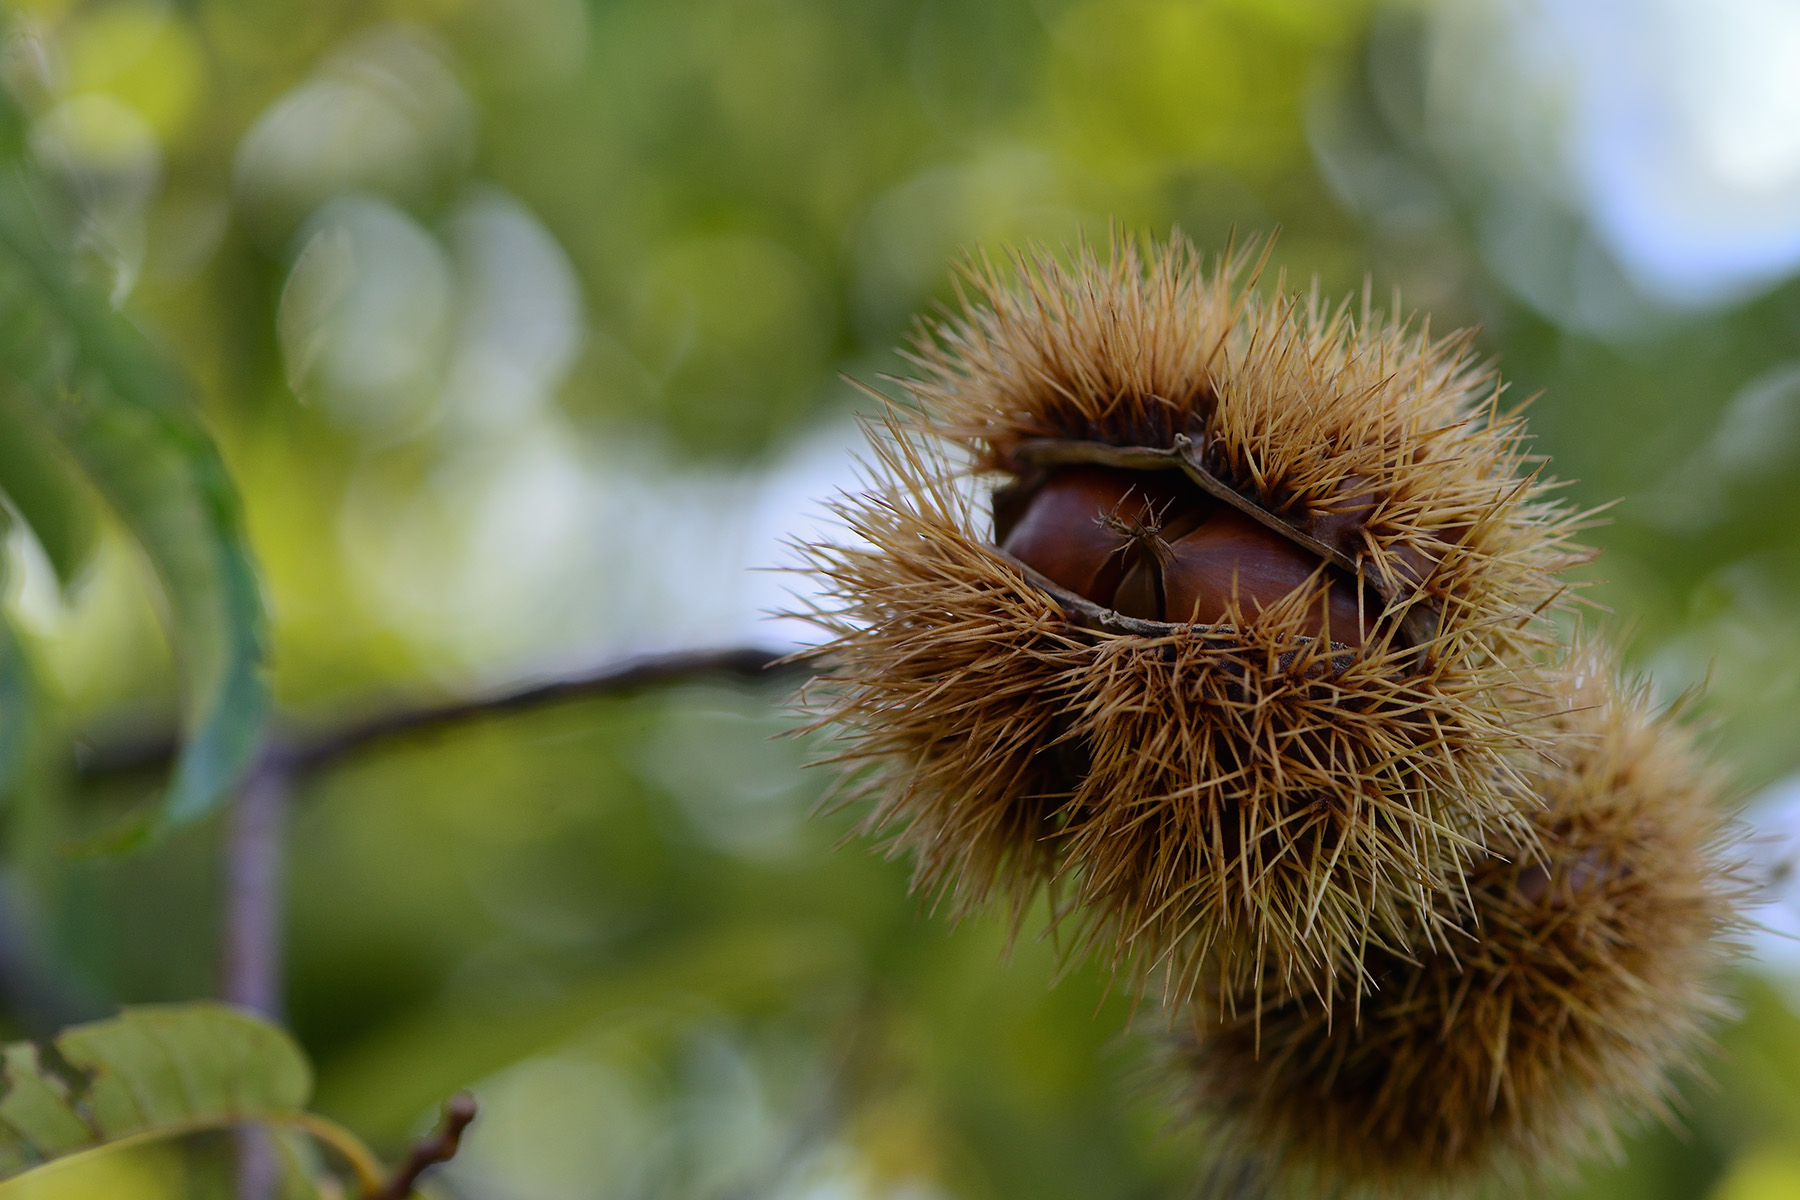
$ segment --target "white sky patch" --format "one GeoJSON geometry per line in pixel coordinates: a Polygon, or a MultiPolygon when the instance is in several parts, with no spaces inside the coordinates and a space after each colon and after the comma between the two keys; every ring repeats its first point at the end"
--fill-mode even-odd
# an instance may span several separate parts
{"type": "Polygon", "coordinates": [[[1557,4],[1514,4],[1521,20],[1550,19],[1567,40],[1576,72],[1568,153],[1577,190],[1597,233],[1638,284],[1662,299],[1682,304],[1720,303],[1778,281],[1800,266],[1800,3],[1795,0],[1571,0],[1557,4]]]}
{"type": "Polygon", "coordinates": [[[820,429],[763,468],[730,468],[683,460],[648,438],[624,435],[595,448],[570,435],[552,412],[467,445],[436,467],[424,487],[366,471],[353,482],[339,523],[343,544],[374,611],[443,666],[448,683],[470,683],[648,653],[748,645],[788,648],[818,640],[818,632],[802,621],[770,619],[771,612],[803,607],[816,586],[803,575],[778,569],[798,564],[788,539],[817,539],[834,526],[824,506],[839,490],[862,491],[855,454],[864,445],[861,432],[850,420],[820,429]]]}
{"type": "MultiPolygon", "coordinates": [[[[1450,182],[1462,192],[1491,268],[1523,298],[1565,324],[1600,329],[1633,327],[1664,309],[1702,308],[1740,301],[1800,270],[1800,0],[1450,0],[1435,7],[1426,58],[1425,127],[1450,182]]],[[[1340,162],[1336,173],[1379,209],[1385,189],[1346,175],[1340,162]]]]}
{"type": "Polygon", "coordinates": [[[1792,980],[1800,996],[1800,773],[1776,783],[1757,796],[1747,808],[1745,818],[1752,831],[1752,848],[1757,876],[1770,882],[1760,904],[1747,915],[1756,926],[1751,939],[1752,955],[1758,964],[1792,980]]]}

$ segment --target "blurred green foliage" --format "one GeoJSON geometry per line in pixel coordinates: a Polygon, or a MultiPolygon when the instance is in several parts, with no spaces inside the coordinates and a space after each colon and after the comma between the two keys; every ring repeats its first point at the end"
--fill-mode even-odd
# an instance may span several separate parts
{"type": "MultiPolygon", "coordinates": [[[[952,300],[950,265],[961,253],[1179,226],[1207,247],[1281,228],[1270,269],[1333,294],[1398,288],[1442,327],[1473,323],[1532,412],[1538,444],[1581,504],[1613,501],[1589,592],[1670,696],[1706,677],[1720,748],[1747,790],[1800,767],[1800,407],[1800,285],[1703,312],[1659,310],[1606,271],[1581,294],[1558,270],[1592,243],[1575,217],[1540,225],[1525,258],[1497,256],[1481,231],[1495,205],[1519,204],[1505,148],[1444,145],[1431,85],[1432,9],[1309,0],[329,0],[12,0],[2,71],[21,117],[7,154],[42,175],[79,267],[186,375],[236,484],[271,621],[269,678],[281,727],[326,727],[373,710],[668,641],[676,610],[689,641],[743,639],[724,617],[743,528],[735,524],[866,402],[842,379],[898,371],[914,314],[952,300]]],[[[1085,968],[1058,979],[1056,948],[988,919],[949,929],[906,894],[907,867],[840,841],[855,814],[808,815],[826,786],[818,740],[785,739],[782,689],[699,684],[573,703],[371,748],[308,778],[288,851],[289,1016],[318,1068],[318,1105],[392,1152],[454,1087],[475,1086],[486,1111],[444,1186],[466,1197],[1116,1198],[1187,1195],[1202,1172],[1194,1135],[1172,1120],[1146,1019],[1085,968]]],[[[8,639],[0,643],[0,758],[18,770],[0,886],[0,1002],[21,1031],[126,1002],[195,998],[216,990],[222,828],[206,822],[137,857],[74,861],[59,848],[132,812],[163,785],[156,772],[84,772],[79,764],[175,725],[182,695],[127,499],[124,522],[69,454],[3,409],[8,639]]],[[[1688,1134],[1646,1133],[1572,1196],[1770,1200],[1793,1194],[1800,1134],[1800,1020],[1775,983],[1750,973],[1712,1083],[1689,1088],[1688,1134]]],[[[114,1196],[179,1194],[179,1161],[148,1154],[81,1186],[114,1196]]]]}

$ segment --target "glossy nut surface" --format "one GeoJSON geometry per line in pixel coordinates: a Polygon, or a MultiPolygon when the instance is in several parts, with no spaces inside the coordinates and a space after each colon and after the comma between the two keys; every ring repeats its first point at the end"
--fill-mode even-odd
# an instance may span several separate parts
{"type": "MultiPolygon", "coordinates": [[[[1315,554],[1235,510],[1226,509],[1172,543],[1164,568],[1165,621],[1210,624],[1225,620],[1234,595],[1240,612],[1247,619],[1305,585],[1320,570],[1321,561],[1315,554]]],[[[1368,632],[1360,622],[1354,586],[1335,568],[1325,568],[1326,596],[1310,605],[1300,632],[1346,644],[1362,644],[1368,632]]]]}
{"type": "MultiPolygon", "coordinates": [[[[1114,607],[1119,584],[1149,549],[1127,531],[1160,529],[1164,535],[1189,527],[1206,513],[1207,499],[1173,472],[1138,472],[1105,467],[1077,466],[1056,470],[1031,498],[1000,547],[1061,586],[1105,607],[1114,607]]],[[[1158,614],[1138,611],[1125,614],[1161,620],[1158,614]]]]}
{"type": "MultiPolygon", "coordinates": [[[[1057,468],[1027,500],[1001,547],[1062,587],[1129,617],[1178,623],[1215,624],[1225,621],[1233,599],[1246,620],[1310,582],[1322,566],[1318,555],[1206,495],[1177,473],[1085,466],[1057,468]]],[[[1360,644],[1366,639],[1368,622],[1359,614],[1354,584],[1336,567],[1324,569],[1326,592],[1301,619],[1300,633],[1345,644],[1360,644]]]]}

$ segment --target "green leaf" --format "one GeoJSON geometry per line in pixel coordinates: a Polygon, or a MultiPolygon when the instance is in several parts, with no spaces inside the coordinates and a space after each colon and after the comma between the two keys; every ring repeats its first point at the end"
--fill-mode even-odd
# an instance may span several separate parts
{"type": "Polygon", "coordinates": [[[129,1009],[116,1018],[73,1027],[54,1041],[59,1061],[47,1061],[37,1045],[23,1041],[4,1046],[0,1104],[0,1179],[74,1153],[134,1138],[169,1136],[249,1122],[303,1124],[312,1084],[310,1067],[292,1039],[275,1025],[219,1004],[200,1003],[129,1009]]]}
{"type": "Polygon", "coordinates": [[[39,419],[29,397],[0,393],[0,421],[6,432],[0,439],[0,493],[10,500],[38,541],[63,587],[69,587],[89,560],[97,543],[98,526],[90,497],[83,495],[71,474],[77,468],[39,419]]]}
{"type": "Polygon", "coordinates": [[[53,1172],[76,1170],[91,1159],[153,1141],[256,1124],[269,1132],[285,1200],[344,1194],[323,1168],[317,1146],[327,1146],[350,1168],[363,1195],[376,1192],[389,1174],[359,1138],[306,1108],[312,1089],[312,1071],[302,1051],[283,1029],[251,1014],[211,1002],[128,1008],[117,1017],[66,1029],[48,1052],[29,1041],[0,1046],[0,1199],[37,1194],[29,1183],[53,1172]]]}
{"type": "Polygon", "coordinates": [[[121,517],[159,579],[185,684],[184,744],[162,804],[111,841],[118,849],[142,844],[213,812],[232,792],[259,745],[268,703],[261,675],[264,612],[235,491],[215,446],[198,418],[185,385],[134,327],[75,280],[75,265],[44,228],[29,181],[17,172],[0,172],[0,374],[28,404],[29,419],[51,434],[121,517]]]}

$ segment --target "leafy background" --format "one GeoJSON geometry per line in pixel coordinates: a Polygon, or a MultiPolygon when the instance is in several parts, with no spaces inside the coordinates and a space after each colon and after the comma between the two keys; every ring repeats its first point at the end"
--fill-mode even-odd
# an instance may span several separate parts
{"type": "MultiPolygon", "coordinates": [[[[758,616],[785,603],[780,538],[817,527],[816,500],[854,482],[856,380],[898,371],[912,315],[951,298],[949,265],[962,251],[1179,226],[1206,247],[1280,227],[1273,267],[1336,296],[1370,285],[1448,328],[1472,323],[1533,411],[1539,445],[1580,503],[1615,499],[1590,594],[1666,696],[1703,682],[1721,756],[1779,832],[1800,693],[1800,237],[1800,92],[1771,60],[1800,35],[1791,12],[1759,3],[1377,5],[1326,0],[394,0],[16,0],[5,10],[6,180],[0,286],[6,637],[0,640],[0,766],[10,793],[0,883],[0,1019],[18,1036],[134,1004],[217,994],[228,776],[253,746],[262,656],[277,729],[308,730],[654,651],[804,641],[804,627],[758,616]],[[180,724],[194,735],[182,767],[120,768],[180,724]]],[[[906,895],[906,867],[841,840],[851,815],[809,816],[827,781],[801,767],[821,746],[781,734],[787,685],[703,680],[566,703],[364,748],[303,777],[287,843],[286,1013],[317,1068],[317,1107],[394,1153],[453,1088],[473,1086],[485,1112],[441,1186],[467,1198],[1101,1198],[1187,1195],[1201,1167],[1125,1005],[1093,970],[1057,976],[1055,947],[980,919],[951,930],[906,895]]],[[[1800,1020],[1792,949],[1763,938],[1710,1080],[1688,1086],[1685,1134],[1645,1133],[1571,1195],[1771,1200],[1800,1191],[1800,1020]]],[[[42,1194],[179,1197],[225,1186],[201,1158],[164,1147],[103,1161],[42,1194]]]]}

